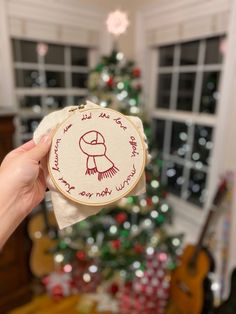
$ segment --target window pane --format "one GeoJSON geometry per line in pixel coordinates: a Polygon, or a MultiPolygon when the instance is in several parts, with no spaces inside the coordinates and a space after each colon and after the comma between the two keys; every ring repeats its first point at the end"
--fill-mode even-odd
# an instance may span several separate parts
{"type": "Polygon", "coordinates": [[[13,49],[14,61],[21,62],[37,63],[37,55],[36,44],[35,42],[18,40],[13,40],[13,49]]]}
{"type": "Polygon", "coordinates": [[[188,129],[186,124],[185,123],[173,122],[172,125],[171,145],[170,149],[170,153],[173,155],[184,158],[189,148],[187,143],[188,135],[188,129]]]}
{"type": "Polygon", "coordinates": [[[198,55],[199,45],[199,41],[194,41],[196,42],[192,42],[181,44],[180,47],[181,51],[180,64],[183,65],[193,65],[198,63],[198,55]]]}
{"type": "Polygon", "coordinates": [[[159,66],[171,66],[173,65],[174,55],[174,45],[170,46],[167,46],[159,48],[159,66]]]}
{"type": "Polygon", "coordinates": [[[39,87],[41,84],[42,86],[42,78],[37,70],[26,70],[16,69],[15,72],[16,87],[39,87]]]}
{"type": "Polygon", "coordinates": [[[24,97],[20,97],[19,100],[20,108],[29,108],[33,110],[35,112],[41,112],[42,108],[41,103],[41,97],[39,96],[22,96],[24,97]]]}
{"type": "Polygon", "coordinates": [[[171,85],[171,82],[172,74],[159,74],[158,81],[158,85],[157,89],[158,95],[157,100],[157,104],[156,104],[158,108],[169,108],[170,104],[171,85]]]}
{"type": "Polygon", "coordinates": [[[193,203],[199,206],[202,206],[205,201],[206,193],[206,188],[205,190],[206,182],[206,173],[192,169],[190,172],[190,177],[188,191],[188,200],[193,203]]]}
{"type": "Polygon", "coordinates": [[[64,64],[64,46],[59,45],[49,44],[48,46],[48,50],[45,56],[45,63],[48,64],[60,64],[58,65],[64,64]]]}
{"type": "Polygon", "coordinates": [[[73,97],[74,99],[73,105],[79,105],[83,103],[85,103],[86,98],[84,97],[86,96],[75,96],[73,97]]]}
{"type": "Polygon", "coordinates": [[[196,125],[195,128],[194,140],[192,154],[192,160],[196,162],[196,167],[201,169],[202,165],[202,164],[209,165],[210,161],[209,160],[209,156],[211,151],[213,147],[212,136],[212,128],[199,125],[196,125]]]}
{"type": "Polygon", "coordinates": [[[218,38],[211,38],[206,40],[206,49],[205,60],[205,64],[218,64],[222,63],[222,55],[220,51],[220,47],[222,38],[216,37],[218,38]]]}
{"type": "Polygon", "coordinates": [[[35,131],[39,124],[41,120],[41,118],[34,118],[30,119],[28,118],[24,118],[26,119],[22,119],[21,131],[24,133],[33,133],[35,131]]]}
{"type": "Polygon", "coordinates": [[[45,105],[46,105],[48,109],[53,109],[62,108],[66,106],[66,97],[64,96],[47,96],[45,100],[45,105]]]}
{"type": "Polygon", "coordinates": [[[178,94],[177,103],[177,110],[192,111],[193,101],[194,92],[195,82],[195,77],[196,77],[195,73],[180,73],[179,78],[178,94]]]}
{"type": "Polygon", "coordinates": [[[166,171],[168,186],[168,190],[174,194],[178,195],[178,197],[181,193],[181,189],[184,182],[183,175],[183,166],[179,165],[178,164],[171,161],[168,161],[166,164],[166,171]]]}
{"type": "Polygon", "coordinates": [[[87,87],[87,82],[88,74],[84,73],[72,73],[72,87],[85,88],[87,87]]]}
{"type": "Polygon", "coordinates": [[[71,47],[71,59],[72,65],[79,66],[88,66],[88,48],[85,48],[71,47]]]}
{"type": "Polygon", "coordinates": [[[163,152],[164,148],[164,143],[165,125],[165,120],[161,120],[157,119],[156,121],[155,119],[155,144],[157,145],[155,145],[158,150],[158,154],[159,153],[163,152]]]}
{"type": "Polygon", "coordinates": [[[52,88],[61,87],[65,87],[65,81],[64,72],[58,72],[50,71],[46,71],[46,83],[47,87],[52,88]]]}
{"type": "Polygon", "coordinates": [[[220,73],[218,72],[206,72],[203,77],[202,94],[201,98],[200,111],[201,112],[209,113],[214,114],[216,111],[216,105],[219,95],[218,90],[218,86],[220,73]]]}

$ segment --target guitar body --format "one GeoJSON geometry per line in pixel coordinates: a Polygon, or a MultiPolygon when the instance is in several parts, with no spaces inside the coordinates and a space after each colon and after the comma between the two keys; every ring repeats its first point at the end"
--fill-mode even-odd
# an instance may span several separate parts
{"type": "Polygon", "coordinates": [[[169,314],[173,313],[180,314],[199,314],[202,312],[204,300],[204,281],[210,269],[211,264],[207,253],[203,250],[200,251],[196,260],[194,269],[189,267],[189,263],[194,253],[195,247],[194,245],[188,245],[185,249],[181,258],[180,264],[173,272],[171,280],[171,293],[170,291],[171,304],[169,310],[166,312],[169,314]]]}
{"type": "MultiPolygon", "coordinates": [[[[50,238],[49,234],[45,230],[45,223],[43,215],[39,212],[34,215],[31,219],[28,226],[28,232],[33,243],[30,259],[30,267],[33,274],[37,277],[41,277],[47,275],[55,269],[55,265],[53,255],[49,251],[55,247],[57,243],[57,240],[50,238]]],[[[55,218],[53,212],[48,212],[48,219],[51,226],[55,226],[56,224],[55,218]]]]}

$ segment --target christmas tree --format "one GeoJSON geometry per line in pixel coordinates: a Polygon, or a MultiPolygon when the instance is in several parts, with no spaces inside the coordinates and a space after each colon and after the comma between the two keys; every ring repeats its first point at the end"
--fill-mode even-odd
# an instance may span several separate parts
{"type": "MultiPolygon", "coordinates": [[[[61,273],[57,272],[56,279],[52,276],[47,277],[45,281],[49,291],[54,297],[68,295],[70,289],[82,292],[95,291],[98,286],[108,282],[116,282],[110,285],[110,292],[114,294],[119,290],[119,313],[163,313],[168,294],[168,270],[174,269],[178,251],[181,245],[182,235],[169,234],[167,227],[172,221],[172,210],[166,199],[167,194],[164,187],[160,183],[161,162],[158,158],[157,152],[153,150],[153,141],[151,137],[152,133],[150,125],[145,119],[142,108],[142,100],[141,71],[133,61],[126,60],[123,53],[114,49],[110,55],[102,57],[96,67],[91,70],[88,81],[89,99],[102,107],[106,107],[117,110],[127,115],[137,115],[143,120],[145,132],[151,151],[152,159],[146,168],[146,194],[139,196],[131,196],[122,199],[114,205],[104,208],[100,213],[59,232],[58,239],[58,244],[53,251],[55,261],[61,273]],[[122,289],[118,288],[117,283],[125,283],[122,289]],[[69,280],[65,273],[70,275],[69,280]]],[[[119,21],[124,18],[119,11],[114,11],[119,21]]],[[[118,23],[114,23],[114,15],[109,26],[114,26],[116,32],[118,23]]],[[[108,300],[108,307],[112,304],[108,300]]]]}
{"type": "MultiPolygon", "coordinates": [[[[161,262],[165,261],[165,270],[174,268],[178,249],[181,244],[181,235],[168,235],[166,226],[171,223],[172,211],[166,200],[166,191],[160,184],[159,179],[160,175],[161,163],[153,150],[151,162],[146,166],[146,194],[144,195],[124,198],[114,205],[101,211],[100,213],[70,227],[66,228],[59,232],[58,239],[58,244],[53,251],[55,261],[63,272],[71,274],[72,285],[80,292],[94,291],[100,283],[112,278],[118,278],[125,282],[134,282],[143,277],[147,269],[148,261],[157,259],[156,254],[161,254],[161,262]]],[[[126,61],[122,53],[113,51],[110,56],[103,57],[97,66],[90,73],[88,84],[90,93],[89,98],[102,106],[119,110],[128,115],[137,114],[142,118],[141,101],[141,72],[134,62],[126,61]]],[[[144,129],[150,143],[151,129],[146,121],[144,129]]]]}

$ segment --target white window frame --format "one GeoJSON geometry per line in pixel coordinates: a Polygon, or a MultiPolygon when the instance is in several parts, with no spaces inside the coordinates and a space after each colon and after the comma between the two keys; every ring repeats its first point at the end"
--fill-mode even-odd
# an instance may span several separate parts
{"type": "MultiPolygon", "coordinates": [[[[155,117],[154,113],[156,104],[156,97],[155,92],[157,85],[157,78],[156,71],[158,64],[158,59],[156,51],[156,47],[160,45],[167,45],[175,42],[192,41],[204,38],[227,35],[229,16],[232,6],[229,1],[223,1],[219,0],[206,9],[207,3],[200,4],[195,1],[190,2],[184,0],[176,3],[164,2],[154,5],[147,5],[143,10],[136,13],[136,44],[135,48],[137,60],[141,66],[143,73],[144,97],[144,109],[151,120],[155,117]],[[214,22],[214,14],[218,14],[223,19],[224,23],[218,24],[216,28],[212,27],[208,27],[210,21],[214,22]],[[194,19],[189,19],[191,14],[194,19]],[[180,2],[184,2],[183,6],[180,2]],[[193,5],[197,3],[196,7],[193,5]]],[[[171,226],[171,231],[176,232],[185,232],[185,242],[196,242],[196,237],[203,222],[207,214],[207,209],[211,203],[219,177],[221,173],[220,160],[222,160],[222,153],[219,148],[222,143],[222,138],[221,134],[225,127],[225,113],[228,109],[224,106],[219,105],[220,109],[217,116],[212,117],[204,114],[201,118],[204,124],[216,125],[214,147],[212,153],[212,164],[209,172],[207,185],[209,188],[208,192],[209,196],[202,211],[196,206],[184,201],[173,195],[169,195],[168,200],[173,205],[175,218],[174,217],[175,224],[171,226]]],[[[176,113],[175,118],[178,118],[178,114],[182,114],[181,119],[190,119],[190,123],[194,117],[194,122],[199,122],[197,114],[191,117],[186,113],[176,113]]],[[[160,109],[158,118],[162,118],[162,113],[160,109]]],[[[219,88],[222,94],[222,88],[220,85],[219,88]]],[[[223,102],[221,97],[220,103],[223,102]]]]}
{"type": "MultiPolygon", "coordinates": [[[[42,119],[47,114],[55,110],[47,108],[46,103],[46,99],[47,95],[52,96],[64,96],[66,100],[66,105],[76,105],[73,100],[73,96],[82,96],[86,97],[88,90],[88,88],[72,87],[72,73],[89,73],[89,70],[94,64],[95,59],[98,54],[96,49],[92,47],[84,47],[88,49],[88,66],[73,66],[71,63],[71,47],[84,48],[80,45],[70,45],[62,43],[56,43],[57,44],[63,47],[64,56],[65,60],[64,64],[46,64],[43,57],[37,54],[37,60],[35,63],[25,62],[13,61],[13,66],[14,70],[23,69],[34,69],[39,72],[43,79],[44,85],[37,87],[17,87],[15,84],[15,91],[17,103],[17,107],[19,111],[20,118],[25,120],[30,119],[42,119]],[[19,96],[39,96],[41,99],[42,108],[40,112],[34,112],[31,108],[23,109],[19,107],[19,96]],[[44,86],[46,82],[46,78],[45,77],[46,71],[62,72],[64,76],[65,87],[60,87],[52,88],[44,86]]],[[[18,132],[17,139],[19,144],[23,141],[29,140],[32,136],[32,133],[18,132]]],[[[40,42],[50,45],[56,42],[51,42],[35,40],[29,40],[37,45],[40,42]]],[[[29,41],[28,39],[22,38],[12,38],[12,40],[29,41]]],[[[13,41],[12,46],[13,48],[13,41]]]]}
{"type": "MultiPolygon", "coordinates": [[[[199,45],[198,61],[196,65],[187,66],[179,65],[180,59],[180,45],[186,42],[176,43],[172,43],[174,47],[174,66],[161,66],[157,63],[156,74],[156,86],[158,86],[158,74],[172,74],[172,80],[170,94],[170,105],[169,110],[154,106],[152,115],[154,120],[159,119],[163,119],[164,121],[181,122],[183,123],[188,122],[190,130],[189,131],[187,143],[191,149],[194,138],[194,134],[193,130],[195,125],[203,125],[207,127],[212,127],[215,131],[217,119],[217,111],[218,101],[216,105],[216,112],[213,114],[209,114],[199,113],[199,109],[201,103],[200,99],[202,91],[203,76],[205,72],[215,71],[221,74],[223,66],[222,63],[218,64],[204,64],[206,45],[207,38],[198,39],[199,45]],[[178,91],[179,73],[196,73],[195,84],[193,94],[193,106],[192,111],[181,111],[176,109],[178,91]]],[[[181,189],[181,195],[177,197],[185,200],[187,197],[186,191],[190,175],[190,169],[194,169],[195,162],[191,161],[191,157],[192,149],[189,150],[186,157],[182,158],[165,153],[165,148],[169,147],[170,134],[169,123],[165,123],[163,160],[170,160],[184,167],[183,178],[184,176],[185,181],[181,189]],[[189,167],[185,167],[187,161],[189,167]]],[[[201,169],[195,169],[205,172],[208,178],[210,165],[202,165],[201,169]]],[[[162,173],[162,180],[166,185],[166,170],[164,166],[162,173]]],[[[159,48],[161,47],[156,47],[156,57],[158,60],[159,48]]],[[[156,90],[156,103],[158,96],[156,90]]],[[[207,188],[207,180],[206,182],[206,190],[207,188]]],[[[190,203],[192,202],[186,201],[190,203]]]]}
{"type": "MultiPolygon", "coordinates": [[[[168,109],[156,108],[156,98],[158,62],[158,50],[156,46],[152,47],[148,47],[146,52],[149,56],[148,60],[150,60],[148,77],[149,87],[145,89],[149,99],[147,108],[150,119],[166,119],[178,122],[188,122],[192,124],[200,124],[211,127],[214,127],[214,133],[216,133],[220,117],[217,110],[216,114],[196,113],[177,110],[172,111],[168,109]]],[[[210,196],[206,200],[203,209],[173,194],[169,194],[168,197],[169,202],[175,210],[176,221],[175,230],[173,231],[183,231],[183,229],[192,230],[189,233],[189,240],[196,241],[196,234],[203,221],[207,214],[206,208],[209,208],[214,190],[210,184],[213,175],[215,179],[213,166],[209,166],[208,177],[207,176],[206,187],[210,196]],[[182,228],[184,224],[186,228],[182,228]],[[181,224],[178,222],[181,221],[181,224]]],[[[223,65],[199,65],[199,67],[204,66],[206,70],[209,69],[221,69],[223,65]]],[[[215,153],[215,140],[214,143],[214,147],[211,153],[212,159],[214,159],[215,153]]],[[[187,68],[192,70],[196,70],[196,66],[188,66],[187,68]]],[[[206,39],[204,38],[194,38],[187,41],[206,39]]],[[[206,47],[202,47],[201,57],[203,53],[205,48],[206,47]]],[[[225,33],[221,33],[214,36],[221,36],[225,33]]],[[[220,91],[221,87],[219,84],[218,88],[220,91]]],[[[201,83],[200,79],[198,83],[199,84],[201,83]]]]}

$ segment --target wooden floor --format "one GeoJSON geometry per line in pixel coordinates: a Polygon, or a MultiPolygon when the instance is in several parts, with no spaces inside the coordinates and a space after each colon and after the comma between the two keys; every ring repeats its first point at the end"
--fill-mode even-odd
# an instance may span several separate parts
{"type": "MultiPolygon", "coordinates": [[[[84,308],[84,310],[81,310],[81,301],[79,296],[78,295],[72,296],[69,297],[59,301],[54,301],[49,297],[46,295],[41,295],[43,296],[39,296],[34,299],[29,303],[10,312],[8,313],[11,314],[100,314],[102,313],[96,311],[96,306],[94,306],[92,310],[90,312],[84,308]]],[[[111,314],[108,312],[104,312],[102,314],[111,314]]]]}

